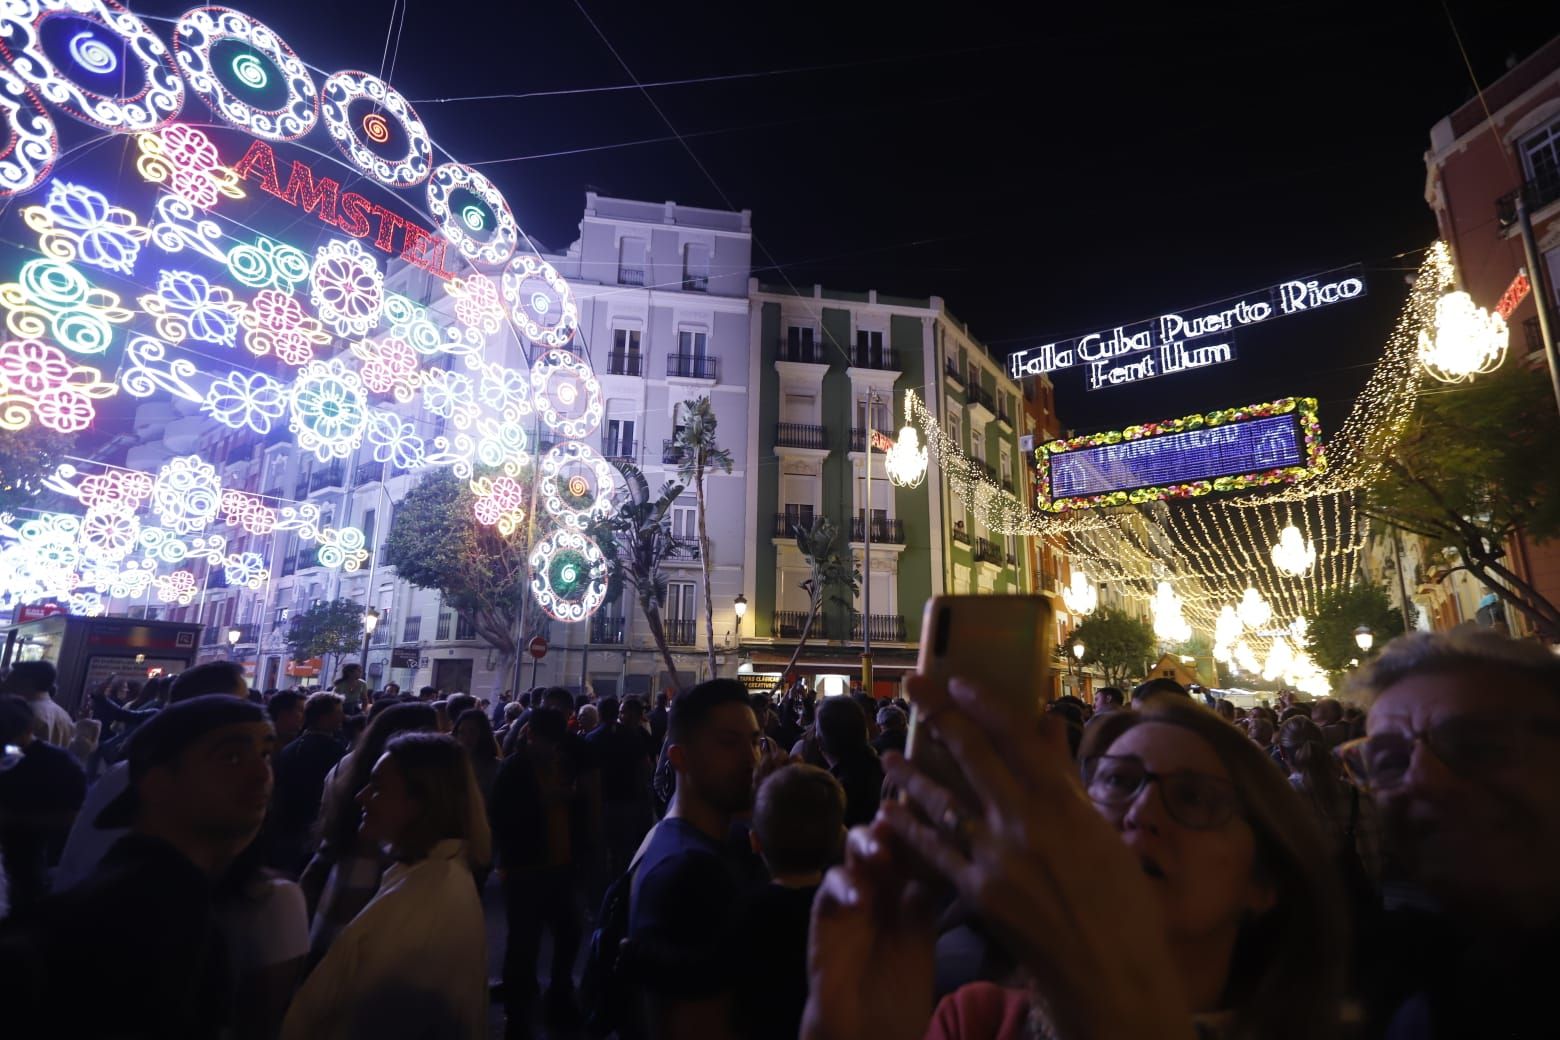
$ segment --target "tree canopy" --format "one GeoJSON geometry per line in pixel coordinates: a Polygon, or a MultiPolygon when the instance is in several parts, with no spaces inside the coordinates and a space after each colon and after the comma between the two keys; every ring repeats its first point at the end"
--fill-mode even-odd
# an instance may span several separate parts
{"type": "Polygon", "coordinates": [[[1131,678],[1144,674],[1156,655],[1156,638],[1151,625],[1123,611],[1104,606],[1075,626],[1067,641],[1067,647],[1080,640],[1085,648],[1082,664],[1099,667],[1107,685],[1122,686],[1131,678]]]}
{"type": "Polygon", "coordinates": [[[0,512],[13,512],[19,508],[31,505],[42,488],[42,482],[64,458],[74,443],[74,437],[31,424],[19,431],[7,432],[0,438],[0,512]]]}
{"type": "Polygon", "coordinates": [[[1318,666],[1331,672],[1343,671],[1352,660],[1363,656],[1355,640],[1355,631],[1362,625],[1370,629],[1378,646],[1405,631],[1402,614],[1391,602],[1385,589],[1374,583],[1357,583],[1346,587],[1330,590],[1319,598],[1316,609],[1307,615],[1309,653],[1318,666]]]}
{"type": "Polygon", "coordinates": [[[1368,492],[1361,512],[1425,539],[1431,552],[1448,558],[1447,570],[1466,569],[1528,618],[1545,638],[1560,641],[1560,609],[1514,571],[1505,558],[1507,540],[1519,530],[1538,542],[1560,536],[1560,472],[1550,456],[1560,439],[1560,419],[1546,378],[1512,359],[1501,370],[1465,385],[1428,389],[1421,395],[1406,433],[1383,461],[1379,477],[1368,492]]]}
{"type": "Polygon", "coordinates": [[[330,654],[343,654],[353,652],[360,647],[364,635],[363,620],[364,608],[359,604],[343,598],[317,604],[291,616],[285,638],[293,661],[301,661],[330,654]]]}

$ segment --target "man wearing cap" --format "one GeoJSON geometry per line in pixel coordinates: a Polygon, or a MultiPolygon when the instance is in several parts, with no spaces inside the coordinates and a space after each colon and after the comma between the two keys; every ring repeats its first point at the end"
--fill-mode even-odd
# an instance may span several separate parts
{"type": "Polygon", "coordinates": [[[73,1027],[82,1035],[136,1037],[216,1037],[227,1021],[228,989],[225,952],[213,908],[212,887],[258,833],[269,803],[274,735],[261,707],[231,696],[207,695],[170,705],[136,731],[128,750],[129,786],[96,816],[99,828],[130,827],[81,886],[56,895],[0,926],[0,974],[16,993],[7,1010],[20,1021],[46,1021],[70,1007],[73,1027]],[[84,984],[92,991],[92,1000],[79,1000],[84,984]]]}

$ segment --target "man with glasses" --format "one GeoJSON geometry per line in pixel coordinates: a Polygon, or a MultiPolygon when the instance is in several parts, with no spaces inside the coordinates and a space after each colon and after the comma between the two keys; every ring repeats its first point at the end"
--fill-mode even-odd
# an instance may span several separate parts
{"type": "Polygon", "coordinates": [[[1428,943],[1420,933],[1394,950],[1370,951],[1365,960],[1392,966],[1416,964],[1420,975],[1387,1030],[1390,1040],[1436,1036],[1554,1036],[1556,1027],[1547,993],[1560,937],[1560,659],[1539,643],[1516,642],[1485,631],[1461,629],[1444,633],[1416,633],[1394,641],[1356,678],[1356,690],[1372,700],[1365,737],[1338,748],[1351,776],[1376,799],[1390,853],[1437,907],[1438,936],[1428,943]]]}

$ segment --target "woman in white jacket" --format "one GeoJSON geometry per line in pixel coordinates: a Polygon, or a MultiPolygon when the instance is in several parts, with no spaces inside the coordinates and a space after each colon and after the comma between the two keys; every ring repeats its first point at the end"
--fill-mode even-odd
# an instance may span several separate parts
{"type": "Polygon", "coordinates": [[[394,860],[372,901],[347,925],[296,996],[284,1022],[283,1038],[349,1038],[399,1035],[447,1038],[479,1038],[487,1035],[487,949],[481,905],[471,868],[489,862],[490,836],[476,782],[464,750],[452,738],[430,733],[407,733],[390,740],[360,795],[363,835],[383,845],[394,860]]]}

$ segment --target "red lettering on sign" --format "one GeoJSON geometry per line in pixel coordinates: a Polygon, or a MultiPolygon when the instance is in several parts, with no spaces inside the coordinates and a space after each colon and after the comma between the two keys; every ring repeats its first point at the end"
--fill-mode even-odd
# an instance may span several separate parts
{"type": "Polygon", "coordinates": [[[340,186],[336,180],[323,177],[316,181],[310,168],[300,161],[293,161],[287,185],[281,196],[292,205],[300,207],[306,212],[315,212],[321,221],[332,226],[336,226],[340,223],[337,214],[337,200],[340,186]]]}
{"type": "Polygon", "coordinates": [[[263,141],[255,140],[246,153],[233,168],[239,179],[249,180],[251,171],[258,169],[261,174],[260,184],[263,190],[278,197],[283,197],[278,181],[274,151],[263,141]]]}
{"type": "Polygon", "coordinates": [[[363,238],[368,236],[371,230],[368,214],[372,211],[374,205],[360,194],[348,192],[341,196],[341,219],[339,225],[343,231],[356,238],[363,238]]]}
{"type": "Polygon", "coordinates": [[[1496,310],[1504,318],[1509,318],[1512,312],[1516,309],[1531,290],[1531,284],[1526,275],[1520,272],[1508,287],[1498,304],[1496,310]]]}

